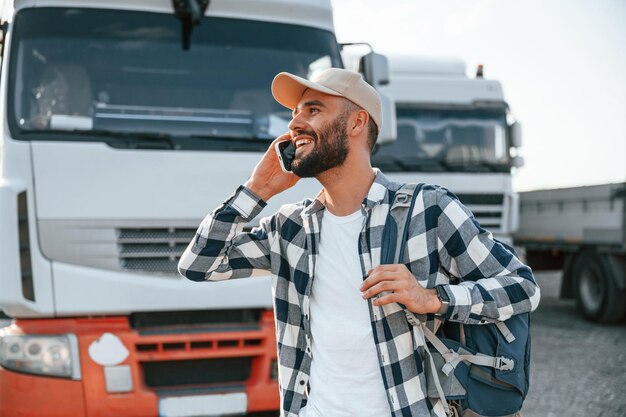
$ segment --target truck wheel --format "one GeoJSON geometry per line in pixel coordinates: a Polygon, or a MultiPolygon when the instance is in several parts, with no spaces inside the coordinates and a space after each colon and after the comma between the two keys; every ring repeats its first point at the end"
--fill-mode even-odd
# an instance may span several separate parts
{"type": "Polygon", "coordinates": [[[587,319],[603,323],[615,323],[622,319],[626,310],[625,292],[617,287],[615,272],[610,262],[610,255],[600,254],[593,251],[587,251],[581,253],[576,259],[573,272],[577,304],[579,309],[587,319]]]}

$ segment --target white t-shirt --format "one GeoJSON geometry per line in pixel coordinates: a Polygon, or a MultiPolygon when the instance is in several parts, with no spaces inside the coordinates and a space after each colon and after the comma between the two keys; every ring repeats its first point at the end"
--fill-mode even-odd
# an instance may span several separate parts
{"type": "Polygon", "coordinates": [[[312,359],[310,381],[311,389],[307,405],[300,413],[300,417],[378,417],[391,415],[378,361],[367,301],[362,298],[360,289],[363,279],[358,250],[358,241],[365,219],[361,211],[348,216],[338,217],[326,210],[322,220],[319,250],[310,300],[310,313],[312,340],[312,359]]]}

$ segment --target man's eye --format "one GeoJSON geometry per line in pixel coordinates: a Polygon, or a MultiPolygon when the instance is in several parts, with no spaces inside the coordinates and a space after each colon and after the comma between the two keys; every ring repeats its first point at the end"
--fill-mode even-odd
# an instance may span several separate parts
{"type": "Polygon", "coordinates": [[[312,113],[316,113],[320,111],[319,110],[318,108],[310,108],[310,112],[312,113]]]}

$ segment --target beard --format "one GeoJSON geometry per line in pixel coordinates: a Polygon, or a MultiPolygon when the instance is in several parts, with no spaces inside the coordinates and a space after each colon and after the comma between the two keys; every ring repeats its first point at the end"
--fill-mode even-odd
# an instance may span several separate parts
{"type": "Polygon", "coordinates": [[[348,137],[346,132],[347,114],[342,114],[321,128],[319,136],[314,131],[301,131],[300,134],[306,134],[314,139],[314,149],[307,155],[293,160],[292,167],[292,172],[302,178],[307,178],[314,177],[328,170],[342,165],[346,160],[348,153],[348,137]]]}

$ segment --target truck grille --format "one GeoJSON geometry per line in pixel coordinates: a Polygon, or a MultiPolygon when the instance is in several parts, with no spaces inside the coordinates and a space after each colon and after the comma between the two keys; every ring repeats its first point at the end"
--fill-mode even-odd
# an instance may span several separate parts
{"type": "Polygon", "coordinates": [[[249,325],[256,324],[260,321],[263,311],[262,309],[242,309],[218,310],[206,310],[154,312],[139,312],[130,314],[129,319],[129,323],[132,328],[140,331],[145,331],[151,329],[162,329],[174,326],[223,325],[230,325],[234,324],[249,325]]]}
{"type": "Polygon", "coordinates": [[[177,265],[181,255],[194,236],[196,229],[186,228],[123,228],[118,230],[118,240],[120,264],[123,270],[168,274],[177,274],[177,265]]]}
{"type": "MultiPolygon", "coordinates": [[[[221,340],[214,340],[209,338],[201,339],[198,335],[198,340],[177,342],[161,342],[139,343],[135,346],[138,352],[151,352],[159,354],[176,351],[186,353],[192,353],[194,352],[215,354],[227,349],[232,353],[233,348],[238,349],[249,347],[253,347],[262,346],[264,340],[256,336],[250,337],[232,338],[221,340]]],[[[216,333],[224,333],[230,331],[258,331],[259,327],[251,328],[240,327],[238,328],[233,327],[229,329],[223,328],[215,328],[216,333]]],[[[193,329],[181,329],[181,334],[188,333],[193,333],[193,329]]],[[[202,333],[206,333],[208,329],[201,329],[202,333]]]]}
{"type": "MultiPolygon", "coordinates": [[[[122,269],[127,271],[153,273],[178,276],[177,269],[178,261],[189,243],[195,235],[196,228],[121,228],[117,229],[119,263],[122,269]]],[[[481,226],[496,232],[502,229],[503,223],[504,194],[456,194],[461,202],[471,210],[481,226]]]]}
{"type": "Polygon", "coordinates": [[[215,311],[198,312],[201,316],[200,320],[185,319],[186,312],[174,312],[172,316],[182,316],[180,320],[163,320],[163,317],[133,317],[134,326],[139,336],[134,343],[135,352],[134,356],[141,368],[144,382],[147,387],[158,389],[198,388],[219,389],[230,387],[234,385],[245,386],[250,378],[253,367],[258,372],[258,367],[268,367],[269,363],[266,357],[269,349],[275,349],[275,329],[271,310],[242,310],[239,314],[234,310],[217,310],[215,311]]]}
{"type": "Polygon", "coordinates": [[[252,365],[252,357],[235,357],[233,358],[221,358],[167,361],[147,362],[141,363],[145,385],[152,388],[184,386],[205,384],[244,383],[249,379],[252,365]]]}
{"type": "Polygon", "coordinates": [[[494,231],[502,230],[503,224],[503,218],[504,196],[503,194],[457,194],[457,196],[462,203],[470,209],[481,226],[494,231]]]}

